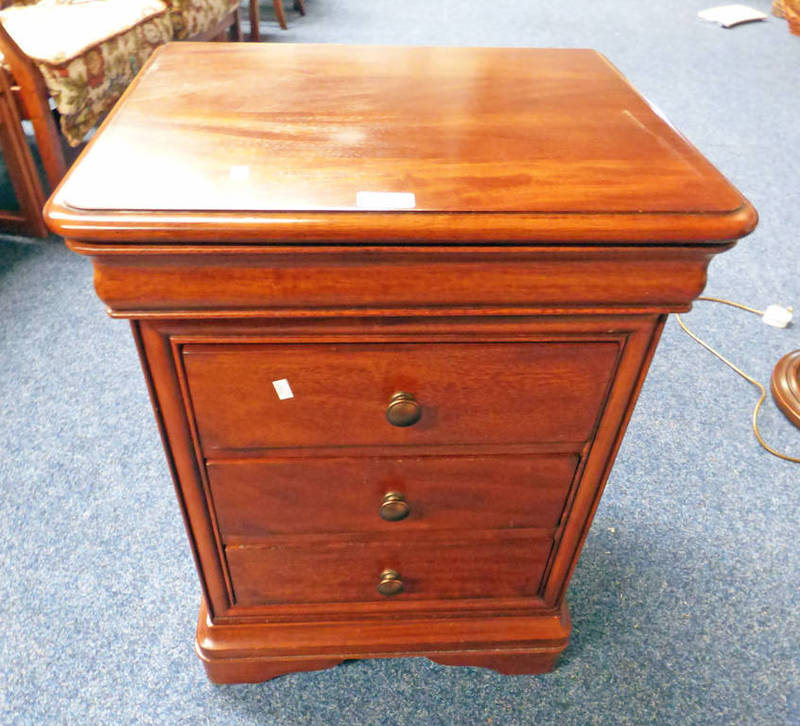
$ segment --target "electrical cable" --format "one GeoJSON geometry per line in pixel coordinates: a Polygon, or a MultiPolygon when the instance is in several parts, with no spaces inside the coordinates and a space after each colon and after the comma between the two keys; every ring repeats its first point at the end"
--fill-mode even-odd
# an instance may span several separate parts
{"type": "MultiPolygon", "coordinates": [[[[800,458],[794,457],[776,450],[766,443],[760,433],[758,426],[758,415],[767,394],[765,386],[742,370],[690,330],[683,321],[680,315],[676,314],[675,316],[680,326],[685,333],[751,384],[760,390],[760,396],[752,413],[752,426],[756,439],[763,448],[771,454],[784,460],[795,463],[800,463],[800,458]]],[[[700,301],[708,301],[727,305],[759,315],[765,315],[763,311],[732,301],[720,298],[702,296],[696,299],[700,301]]]]}

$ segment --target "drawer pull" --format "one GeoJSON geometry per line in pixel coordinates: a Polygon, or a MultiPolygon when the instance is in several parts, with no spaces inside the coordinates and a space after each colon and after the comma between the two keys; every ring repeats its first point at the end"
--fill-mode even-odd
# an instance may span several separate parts
{"type": "Polygon", "coordinates": [[[387,597],[395,596],[403,592],[404,586],[399,574],[397,571],[390,569],[385,569],[381,574],[377,589],[380,594],[387,597]]]}
{"type": "Polygon", "coordinates": [[[390,424],[399,427],[405,427],[413,425],[420,419],[422,412],[422,407],[416,400],[412,394],[401,392],[397,392],[392,396],[386,409],[386,417],[390,424]]]}
{"type": "Polygon", "coordinates": [[[410,507],[402,493],[392,491],[385,494],[381,505],[379,509],[379,514],[382,519],[392,522],[401,520],[407,517],[410,512],[410,507]]]}

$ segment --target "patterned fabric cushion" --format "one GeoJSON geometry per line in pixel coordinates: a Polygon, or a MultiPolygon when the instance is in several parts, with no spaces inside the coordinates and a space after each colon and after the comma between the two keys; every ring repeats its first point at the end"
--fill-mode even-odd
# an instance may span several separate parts
{"type": "Polygon", "coordinates": [[[237,8],[240,0],[167,0],[171,6],[170,13],[174,30],[174,39],[180,40],[206,32],[220,22],[224,16],[237,8]]]}
{"type": "Polygon", "coordinates": [[[49,0],[40,0],[34,4],[11,6],[0,12],[0,18],[5,28],[26,55],[37,62],[59,65],[76,58],[90,49],[142,22],[165,13],[167,6],[162,0],[49,0]]]}
{"type": "Polygon", "coordinates": [[[80,144],[86,134],[115,103],[155,48],[173,39],[181,39],[203,33],[215,26],[227,14],[238,7],[239,0],[153,0],[31,0],[17,0],[16,4],[0,12],[0,21],[22,50],[37,63],[61,117],[61,129],[68,142],[74,146],[80,144]]]}
{"type": "Polygon", "coordinates": [[[86,134],[114,104],[155,48],[171,40],[173,31],[166,5],[160,0],[89,0],[71,4],[62,0],[41,0],[34,5],[9,7],[0,14],[0,19],[22,50],[36,61],[61,117],[61,129],[68,142],[74,146],[80,144],[86,134]]]}

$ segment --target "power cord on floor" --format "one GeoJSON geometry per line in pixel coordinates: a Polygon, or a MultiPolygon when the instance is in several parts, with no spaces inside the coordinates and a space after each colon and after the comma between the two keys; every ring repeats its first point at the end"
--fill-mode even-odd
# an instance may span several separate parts
{"type": "MultiPolygon", "coordinates": [[[[800,458],[794,457],[778,451],[766,443],[760,433],[758,426],[758,414],[767,394],[765,386],[743,371],[729,360],[690,330],[683,321],[680,315],[676,314],[675,316],[680,326],[685,333],[751,384],[760,390],[760,396],[752,413],[752,427],[756,438],[761,446],[771,454],[781,459],[795,463],[800,463],[800,458]]],[[[765,323],[777,327],[785,327],[791,319],[791,308],[783,308],[779,306],[771,305],[765,310],[759,310],[739,303],[724,299],[712,297],[698,297],[697,301],[706,301],[724,304],[761,316],[765,323]]]]}

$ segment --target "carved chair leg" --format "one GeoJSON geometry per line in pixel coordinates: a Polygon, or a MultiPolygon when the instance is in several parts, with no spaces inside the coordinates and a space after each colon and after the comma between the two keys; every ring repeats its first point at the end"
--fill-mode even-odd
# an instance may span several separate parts
{"type": "Polygon", "coordinates": [[[274,8],[276,17],[282,29],[286,30],[287,26],[285,14],[282,0],[273,0],[274,8]]]}
{"type": "Polygon", "coordinates": [[[6,62],[11,69],[11,74],[19,89],[19,109],[32,122],[37,143],[51,190],[60,182],[66,172],[67,166],[62,146],[62,140],[49,105],[49,93],[44,80],[34,62],[27,57],[0,23],[0,42],[6,62]]]}
{"type": "MultiPolygon", "coordinates": [[[[49,234],[42,218],[42,210],[45,199],[38,173],[22,130],[21,121],[11,89],[10,79],[5,71],[0,68],[0,148],[19,204],[21,215],[24,220],[24,229],[30,234],[40,237],[45,237],[49,234]]],[[[15,218],[14,213],[9,213],[8,219],[15,218]]],[[[23,220],[14,219],[15,223],[23,220]]]]}
{"type": "Polygon", "coordinates": [[[260,38],[259,20],[259,7],[258,0],[250,0],[249,10],[250,28],[250,40],[253,42],[259,42],[260,38]]]}
{"type": "Polygon", "coordinates": [[[40,98],[31,102],[29,98],[25,98],[26,105],[42,161],[51,191],[56,187],[66,173],[67,167],[60,134],[48,103],[40,98]]]}

